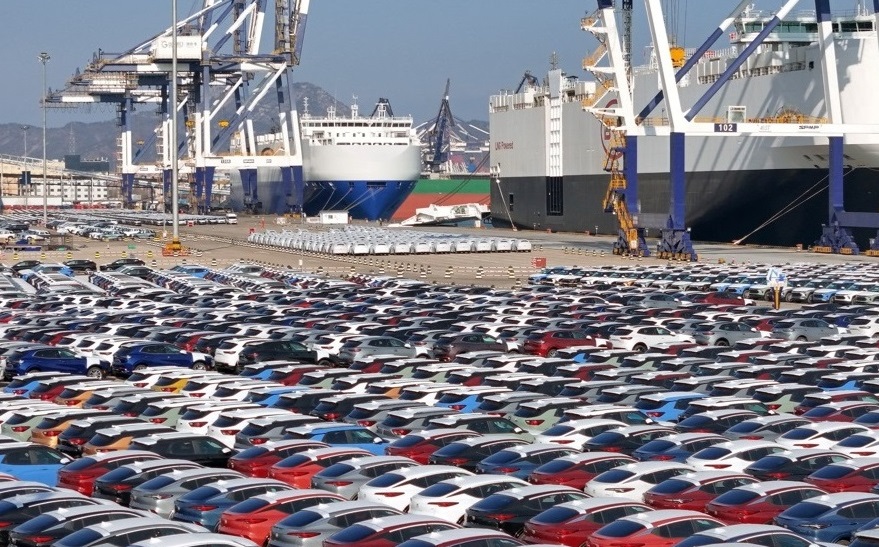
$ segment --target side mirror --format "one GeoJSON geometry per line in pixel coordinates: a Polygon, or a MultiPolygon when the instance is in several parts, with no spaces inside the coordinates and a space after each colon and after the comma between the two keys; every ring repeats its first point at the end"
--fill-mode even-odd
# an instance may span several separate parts
{"type": "Polygon", "coordinates": [[[523,433],[525,431],[520,427],[515,427],[513,430],[513,432],[519,434],[519,433],[523,433]]]}
{"type": "Polygon", "coordinates": [[[382,444],[386,441],[383,438],[379,437],[375,437],[372,442],[374,443],[372,444],[382,444]]]}
{"type": "Polygon", "coordinates": [[[224,447],[221,452],[225,454],[231,453],[232,451],[232,449],[228,447],[224,447]]]}

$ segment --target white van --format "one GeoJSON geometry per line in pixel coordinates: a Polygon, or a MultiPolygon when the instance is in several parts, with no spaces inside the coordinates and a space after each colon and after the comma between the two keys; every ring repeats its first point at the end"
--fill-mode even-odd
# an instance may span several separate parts
{"type": "Polygon", "coordinates": [[[226,223],[229,224],[237,224],[238,222],[238,218],[236,213],[227,213],[226,216],[226,223]]]}

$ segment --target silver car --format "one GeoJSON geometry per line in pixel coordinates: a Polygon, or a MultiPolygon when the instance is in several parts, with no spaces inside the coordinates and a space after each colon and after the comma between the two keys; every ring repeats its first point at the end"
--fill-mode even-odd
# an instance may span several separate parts
{"type": "Polygon", "coordinates": [[[789,318],[775,323],[772,332],[773,338],[781,338],[789,340],[806,341],[817,341],[824,337],[835,335],[840,333],[839,329],[820,319],[814,318],[789,318]]]}
{"type": "Polygon", "coordinates": [[[328,504],[314,507],[298,512],[283,519],[273,526],[269,538],[268,547],[321,547],[325,539],[334,533],[351,525],[377,518],[402,514],[395,509],[376,503],[360,501],[350,501],[328,504]]]}
{"type": "Polygon", "coordinates": [[[372,479],[386,473],[407,467],[418,465],[415,461],[405,457],[395,456],[369,456],[360,458],[355,458],[334,464],[317,473],[312,478],[311,484],[313,488],[321,489],[344,496],[348,499],[352,499],[358,492],[361,486],[372,479]]]}
{"type": "Polygon", "coordinates": [[[176,470],[154,478],[134,488],[131,492],[129,507],[149,511],[165,518],[170,518],[176,499],[196,488],[221,480],[228,480],[246,478],[243,474],[232,470],[203,468],[176,470]]]}
{"type": "Polygon", "coordinates": [[[76,531],[66,536],[52,545],[58,547],[83,547],[104,546],[125,547],[134,543],[151,539],[183,534],[196,534],[207,533],[208,530],[198,525],[166,520],[155,517],[140,517],[120,520],[91,525],[76,531]]]}
{"type": "Polygon", "coordinates": [[[762,336],[761,331],[742,322],[734,321],[725,321],[727,322],[706,323],[700,324],[692,334],[697,344],[724,346],[730,346],[741,340],[752,338],[759,338],[762,336]]]}
{"type": "Polygon", "coordinates": [[[406,358],[416,357],[416,350],[411,344],[389,336],[372,336],[348,341],[343,344],[338,355],[338,360],[342,363],[348,364],[352,363],[356,360],[361,360],[368,357],[376,355],[392,355],[406,358]]]}

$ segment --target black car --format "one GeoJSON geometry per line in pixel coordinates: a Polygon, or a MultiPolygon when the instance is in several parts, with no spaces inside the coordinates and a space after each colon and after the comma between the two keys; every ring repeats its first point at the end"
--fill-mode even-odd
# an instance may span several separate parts
{"type": "Polygon", "coordinates": [[[75,272],[79,272],[86,273],[96,271],[98,270],[98,266],[95,262],[91,260],[79,259],[72,259],[64,262],[64,266],[65,265],[75,272]]]}
{"type": "Polygon", "coordinates": [[[499,529],[512,535],[517,536],[523,531],[525,522],[538,514],[559,504],[587,498],[586,494],[576,489],[567,486],[545,485],[534,485],[505,491],[493,494],[476,503],[467,510],[464,522],[465,527],[473,527],[499,529]]]}
{"type": "Polygon", "coordinates": [[[123,506],[128,506],[131,498],[131,490],[151,479],[175,470],[200,468],[200,466],[196,463],[180,459],[161,459],[129,463],[112,470],[95,479],[92,497],[97,498],[109,499],[123,506]]]}
{"type": "Polygon", "coordinates": [[[780,480],[801,481],[819,469],[833,463],[838,463],[849,459],[848,457],[838,452],[820,449],[796,449],[780,453],[768,455],[754,462],[746,468],[745,472],[760,480],[780,480]]]}
{"type": "Polygon", "coordinates": [[[114,261],[110,263],[106,264],[100,266],[100,271],[115,271],[124,266],[135,265],[143,266],[146,264],[143,260],[131,257],[133,258],[121,258],[114,261]]]}
{"type": "Polygon", "coordinates": [[[507,448],[527,444],[529,443],[520,437],[509,435],[493,435],[468,438],[453,442],[435,451],[428,458],[428,463],[436,465],[453,465],[475,473],[477,464],[484,459],[507,448]]]}
{"type": "Polygon", "coordinates": [[[13,264],[10,268],[17,274],[24,270],[28,270],[43,263],[39,260],[24,260],[13,264]]]}
{"type": "Polygon", "coordinates": [[[10,533],[12,529],[36,516],[63,508],[69,508],[87,505],[97,505],[98,501],[68,490],[36,493],[13,497],[0,502],[0,545],[9,545],[10,533]]]}
{"type": "MultiPolygon", "coordinates": [[[[290,340],[266,340],[262,341],[247,342],[238,355],[238,362],[233,365],[227,363],[215,362],[215,367],[217,371],[239,373],[247,365],[262,362],[280,360],[291,360],[314,364],[317,360],[317,352],[310,350],[303,344],[290,340]]],[[[236,346],[235,340],[229,340],[219,344],[218,349],[226,349],[236,346]]]]}
{"type": "Polygon", "coordinates": [[[174,432],[151,435],[134,439],[128,449],[150,451],[166,458],[174,458],[184,460],[203,466],[225,468],[234,451],[219,441],[207,435],[174,432]]]}
{"type": "Polygon", "coordinates": [[[64,509],[41,514],[31,519],[14,528],[11,532],[11,539],[17,547],[47,547],[75,530],[91,525],[118,520],[140,517],[144,514],[135,510],[119,507],[98,505],[64,509]]]}

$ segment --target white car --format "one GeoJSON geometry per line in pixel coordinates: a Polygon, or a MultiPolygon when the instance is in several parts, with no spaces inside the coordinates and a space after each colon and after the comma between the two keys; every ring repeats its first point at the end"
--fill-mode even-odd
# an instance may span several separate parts
{"type": "Polygon", "coordinates": [[[584,491],[592,497],[621,497],[638,501],[643,501],[643,495],[657,484],[675,476],[694,471],[693,467],[681,463],[664,461],[648,461],[622,465],[604,472],[587,482],[584,491]]]}
{"type": "Polygon", "coordinates": [[[873,431],[851,435],[831,447],[831,450],[840,452],[852,457],[874,457],[879,456],[879,432],[873,431]]]}
{"type": "Polygon", "coordinates": [[[458,477],[471,476],[471,473],[458,467],[442,465],[419,465],[413,467],[400,469],[396,471],[386,473],[369,481],[361,487],[357,496],[358,500],[369,501],[384,504],[404,512],[409,505],[412,497],[427,488],[437,483],[458,477]]]}
{"type": "Polygon", "coordinates": [[[451,522],[462,522],[467,510],[474,504],[491,495],[509,489],[530,486],[527,482],[508,476],[487,474],[485,475],[465,476],[439,482],[429,487],[412,497],[410,503],[409,513],[440,517],[451,522]]]}
{"type": "Polygon", "coordinates": [[[203,435],[207,434],[208,428],[220,415],[223,411],[228,410],[251,408],[260,408],[259,405],[234,401],[217,401],[207,402],[206,400],[205,405],[190,407],[179,417],[176,429],[182,432],[186,432],[203,435]]]}
{"type": "Polygon", "coordinates": [[[595,418],[591,419],[572,420],[556,424],[535,437],[535,443],[548,443],[579,448],[593,437],[608,430],[626,427],[627,424],[617,420],[595,418]]]}
{"type": "Polygon", "coordinates": [[[250,421],[277,416],[289,416],[294,414],[287,410],[266,408],[257,408],[232,409],[222,411],[213,422],[207,426],[206,434],[222,442],[231,448],[235,446],[235,436],[243,429],[247,426],[250,421]]]}
{"type": "Polygon", "coordinates": [[[746,467],[760,459],[771,454],[782,452],[787,448],[774,442],[753,440],[738,440],[719,444],[700,450],[686,459],[685,463],[700,471],[722,470],[727,471],[743,472],[746,467]]]}
{"type": "Polygon", "coordinates": [[[849,333],[853,334],[866,335],[874,338],[879,332],[879,316],[866,316],[858,317],[852,320],[848,327],[849,333]]]}
{"type": "Polygon", "coordinates": [[[814,448],[829,449],[839,442],[852,435],[870,433],[870,429],[861,425],[843,422],[819,422],[806,426],[800,426],[783,434],[776,439],[777,443],[790,449],[799,448],[814,448]]]}
{"type": "Polygon", "coordinates": [[[648,325],[646,326],[631,326],[621,327],[615,330],[610,337],[610,341],[614,349],[624,349],[632,351],[646,352],[651,348],[658,344],[665,343],[694,342],[694,338],[689,335],[675,333],[663,327],[654,325],[648,325]]]}

